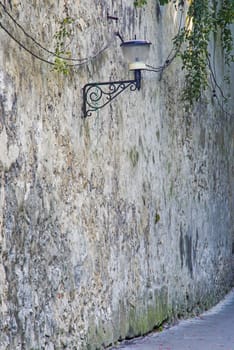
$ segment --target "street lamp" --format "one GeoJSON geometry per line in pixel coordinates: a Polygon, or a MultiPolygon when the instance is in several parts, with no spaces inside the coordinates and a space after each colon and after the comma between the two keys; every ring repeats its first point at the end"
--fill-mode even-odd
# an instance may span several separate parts
{"type": "Polygon", "coordinates": [[[150,48],[151,43],[144,40],[129,40],[131,41],[122,42],[120,46],[122,49],[123,54],[126,59],[129,63],[129,70],[137,70],[146,69],[146,66],[145,61],[148,59],[150,48]]]}
{"type": "Polygon", "coordinates": [[[147,41],[143,40],[131,40],[124,42],[123,40],[120,46],[122,50],[124,56],[129,63],[129,70],[134,71],[134,79],[132,80],[111,81],[107,82],[100,82],[90,83],[86,84],[83,88],[83,118],[85,118],[92,115],[92,112],[102,108],[108,104],[121,93],[129,87],[130,91],[140,90],[141,86],[141,70],[146,69],[145,61],[147,60],[149,53],[151,43],[147,41]]]}

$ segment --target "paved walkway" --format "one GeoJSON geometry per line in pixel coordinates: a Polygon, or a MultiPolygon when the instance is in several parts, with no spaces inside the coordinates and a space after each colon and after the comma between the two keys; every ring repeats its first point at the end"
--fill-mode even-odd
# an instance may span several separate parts
{"type": "Polygon", "coordinates": [[[234,288],[224,299],[223,301],[209,311],[196,318],[180,322],[179,324],[168,329],[164,330],[160,333],[156,333],[121,344],[117,349],[132,350],[234,350],[234,288]]]}

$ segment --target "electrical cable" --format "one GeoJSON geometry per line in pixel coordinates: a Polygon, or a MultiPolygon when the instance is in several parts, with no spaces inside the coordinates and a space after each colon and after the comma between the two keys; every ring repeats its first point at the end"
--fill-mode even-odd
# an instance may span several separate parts
{"type": "Polygon", "coordinates": [[[55,65],[54,63],[47,60],[41,57],[34,53],[25,46],[18,40],[3,26],[1,22],[0,21],[0,26],[8,35],[12,39],[22,48],[36,58],[42,61],[51,65],[55,65]]]}
{"type": "Polygon", "coordinates": [[[218,89],[221,95],[224,100],[227,99],[224,94],[222,90],[222,89],[218,83],[216,79],[215,74],[211,65],[211,62],[209,57],[207,56],[208,67],[209,67],[211,74],[212,79],[215,85],[218,89]]]}
{"type": "MultiPolygon", "coordinates": [[[[58,55],[54,52],[49,50],[42,45],[34,38],[28,33],[26,31],[16,20],[7,10],[4,4],[0,1],[0,7],[1,5],[4,11],[10,18],[20,29],[24,34],[26,36],[31,40],[39,47],[51,55],[66,61],[77,61],[81,63],[74,64],[70,64],[66,65],[69,67],[73,67],[82,65],[86,64],[98,56],[108,48],[109,48],[110,44],[113,40],[113,35],[111,38],[105,46],[93,55],[89,57],[78,59],[80,58],[70,58],[58,55]]],[[[21,47],[25,49],[25,46],[18,41],[15,40],[14,36],[7,30],[6,30],[2,27],[10,37],[18,43],[21,47]]],[[[30,53],[35,57],[40,59],[41,58],[37,55],[32,53],[31,50],[27,49],[25,50],[29,52],[30,53]]],[[[49,62],[49,61],[42,59],[45,62],[49,62]]],[[[52,64],[52,62],[49,63],[52,64]]]]}
{"type": "Polygon", "coordinates": [[[234,114],[229,112],[225,109],[224,110],[223,104],[220,100],[216,93],[215,92],[215,88],[219,88],[218,89],[224,102],[228,98],[225,96],[221,87],[218,83],[214,72],[212,67],[211,62],[209,57],[207,57],[208,66],[210,71],[210,75],[211,83],[213,86],[213,95],[216,99],[218,103],[218,104],[223,112],[227,115],[233,118],[234,114]]]}
{"type": "MultiPolygon", "coordinates": [[[[146,67],[151,69],[144,69],[147,70],[155,72],[161,72],[161,75],[165,69],[171,64],[177,55],[181,46],[181,45],[175,49],[174,47],[172,48],[167,57],[163,65],[158,67],[156,67],[146,64],[146,67]],[[169,57],[172,55],[173,51],[175,51],[172,57],[169,57]]],[[[181,9],[180,19],[179,24],[177,35],[178,35],[180,31],[182,26],[183,10],[181,9]]]]}
{"type": "Polygon", "coordinates": [[[3,3],[0,0],[0,5],[4,10],[4,11],[10,18],[15,24],[16,26],[20,28],[23,33],[29,38],[38,46],[42,49],[46,51],[46,52],[50,54],[59,57],[57,58],[62,58],[55,54],[56,53],[49,50],[43,46],[37,41],[29,34],[25,31],[25,30],[15,19],[7,10],[3,3]]]}
{"type": "MultiPolygon", "coordinates": [[[[11,34],[5,26],[0,22],[0,26],[8,35],[8,36],[12,39],[22,48],[36,58],[44,62],[55,66],[55,63],[47,60],[34,53],[34,52],[29,49],[11,34]]],[[[66,64],[67,67],[76,67],[84,65],[96,58],[98,56],[108,48],[109,48],[111,41],[112,43],[112,38],[105,46],[94,55],[88,58],[87,59],[85,62],[74,64],[66,64]]],[[[57,56],[58,58],[60,57],[58,56],[57,56]]]]}

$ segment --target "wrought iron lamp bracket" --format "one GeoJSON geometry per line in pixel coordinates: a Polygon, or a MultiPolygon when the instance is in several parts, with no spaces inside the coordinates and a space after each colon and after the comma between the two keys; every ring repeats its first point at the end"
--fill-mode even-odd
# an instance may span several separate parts
{"type": "Polygon", "coordinates": [[[93,112],[98,110],[102,108],[108,104],[120,94],[124,91],[129,88],[131,91],[140,90],[141,84],[141,70],[134,70],[135,80],[112,81],[108,82],[90,83],[86,84],[83,88],[83,118],[91,116],[93,112]]]}

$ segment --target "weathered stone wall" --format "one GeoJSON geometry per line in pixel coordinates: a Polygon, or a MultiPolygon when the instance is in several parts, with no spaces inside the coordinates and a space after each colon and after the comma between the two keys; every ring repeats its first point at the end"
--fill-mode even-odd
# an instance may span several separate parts
{"type": "MultiPolygon", "coordinates": [[[[138,92],[126,92],[112,103],[86,120],[81,120],[82,86],[89,81],[100,81],[130,77],[120,51],[118,39],[113,37],[113,32],[119,29],[126,40],[134,37],[145,38],[153,42],[149,63],[155,66],[161,65],[171,48],[171,40],[178,26],[178,15],[172,6],[160,8],[155,1],[150,1],[146,9],[134,11],[132,1],[86,0],[82,4],[78,1],[15,1],[5,1],[7,8],[25,29],[46,47],[52,50],[54,44],[53,35],[59,27],[56,20],[66,17],[66,7],[70,16],[78,19],[74,26],[75,36],[71,43],[74,56],[85,57],[97,52],[105,43],[111,40],[110,48],[88,64],[78,68],[66,77],[51,70],[51,66],[34,58],[22,49],[1,30],[0,37],[0,234],[0,350],[33,349],[97,349],[124,338],[147,332],[167,318],[207,307],[220,298],[232,284],[233,191],[233,119],[218,109],[216,104],[207,93],[208,104],[203,100],[191,114],[185,111],[180,101],[180,90],[183,79],[178,60],[173,63],[160,80],[159,75],[148,72],[143,73],[142,89],[138,92]],[[118,23],[106,20],[107,9],[120,18],[118,23]]],[[[13,34],[38,55],[42,55],[42,51],[14,25],[1,8],[1,20],[13,34]]],[[[217,76],[222,77],[222,63],[217,57],[217,76]]],[[[52,59],[44,53],[43,58],[52,59]]]]}

